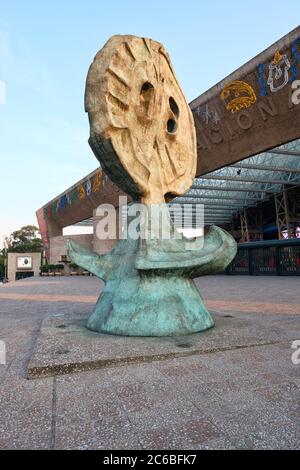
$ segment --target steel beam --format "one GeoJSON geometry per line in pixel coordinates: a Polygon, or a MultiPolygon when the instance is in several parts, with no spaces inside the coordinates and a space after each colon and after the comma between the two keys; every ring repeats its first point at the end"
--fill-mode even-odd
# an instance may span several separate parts
{"type": "MultiPolygon", "coordinates": [[[[241,206],[237,204],[225,203],[227,202],[222,203],[214,202],[206,202],[202,204],[206,205],[204,206],[215,207],[221,207],[233,208],[238,208],[241,206]]],[[[197,199],[194,200],[190,198],[186,199],[188,200],[183,200],[183,202],[178,202],[178,204],[186,204],[188,205],[199,204],[199,200],[197,199]]],[[[176,204],[177,204],[177,202],[173,203],[176,204]]]]}
{"type": "Polygon", "coordinates": [[[204,215],[204,219],[226,219],[231,220],[232,218],[232,216],[230,215],[225,215],[227,214],[223,215],[221,214],[217,215],[219,214],[214,215],[210,214],[206,214],[208,215],[204,215]]]}
{"type": "Polygon", "coordinates": [[[214,214],[216,215],[212,214],[204,214],[204,218],[207,219],[231,219],[232,217],[232,215],[230,214],[214,214]]]}
{"type": "Polygon", "coordinates": [[[233,213],[233,212],[228,211],[224,212],[212,212],[210,211],[206,212],[205,210],[204,215],[205,216],[220,216],[231,217],[233,213]]]}
{"type": "Polygon", "coordinates": [[[266,152],[266,153],[278,155],[282,155],[291,156],[300,157],[300,151],[286,150],[274,149],[266,152]]]}
{"type": "MultiPolygon", "coordinates": [[[[241,187],[233,187],[215,186],[203,185],[205,186],[199,185],[200,186],[193,185],[191,189],[212,190],[228,192],[230,191],[237,192],[252,192],[267,193],[274,194],[276,191],[268,189],[267,190],[259,188],[260,189],[249,189],[241,187]]],[[[300,169],[299,172],[300,174],[300,169]]]]}
{"type": "Polygon", "coordinates": [[[226,206],[226,204],[215,205],[209,204],[211,203],[207,203],[203,205],[206,207],[212,210],[216,209],[225,210],[230,210],[232,211],[239,210],[240,206],[232,206],[230,205],[226,206]]]}
{"type": "Polygon", "coordinates": [[[190,210],[195,210],[197,206],[202,205],[205,210],[207,209],[214,210],[233,210],[240,207],[235,205],[233,206],[224,204],[220,204],[220,205],[207,203],[199,204],[197,203],[193,204],[189,203],[185,203],[181,204],[182,203],[176,203],[178,204],[173,204],[168,206],[171,210],[172,206],[174,206],[179,205],[183,207],[184,206],[189,206],[190,210]]]}
{"type": "Polygon", "coordinates": [[[220,224],[228,224],[232,221],[228,220],[204,220],[204,225],[208,225],[209,223],[209,225],[220,224]]]}
{"type": "MultiPolygon", "coordinates": [[[[213,209],[204,207],[204,214],[223,214],[225,215],[232,214],[239,211],[239,209],[234,210],[225,208],[223,209],[224,208],[213,209]]],[[[192,215],[193,213],[193,215],[197,213],[194,209],[187,214],[192,215]]],[[[171,212],[176,214],[176,211],[171,212]]],[[[180,213],[179,216],[181,213],[180,211],[180,213]]]]}
{"type": "MultiPolygon", "coordinates": [[[[212,180],[218,180],[231,181],[242,182],[247,183],[247,182],[251,183],[272,184],[291,185],[300,184],[300,180],[286,180],[266,179],[262,179],[247,177],[232,176],[214,175],[205,175],[207,176],[202,176],[198,177],[201,179],[212,180]]],[[[228,187],[226,191],[230,190],[228,187]]]]}
{"type": "MultiPolygon", "coordinates": [[[[227,209],[224,213],[221,209],[215,212],[214,210],[210,210],[203,212],[207,215],[212,214],[220,215],[220,214],[229,216],[230,215],[234,213],[234,211],[228,210],[227,209]]],[[[238,213],[238,210],[237,211],[238,213]]]]}
{"type": "Polygon", "coordinates": [[[248,223],[247,210],[245,209],[240,212],[240,222],[241,228],[242,240],[243,242],[247,242],[250,241],[249,228],[248,223]]]}
{"type": "Polygon", "coordinates": [[[251,169],[257,170],[270,171],[276,171],[289,173],[293,173],[300,174],[300,170],[299,168],[295,169],[296,168],[283,167],[269,166],[271,165],[256,164],[241,163],[233,165],[232,164],[229,168],[251,169]]]}
{"type": "MultiPolygon", "coordinates": [[[[251,197],[251,198],[247,196],[243,197],[239,197],[237,196],[233,197],[227,196],[222,196],[206,195],[204,194],[203,196],[202,193],[200,197],[199,195],[198,203],[200,203],[201,199],[209,199],[214,201],[219,199],[220,200],[231,200],[235,201],[238,200],[245,201],[247,200],[257,202],[255,201],[260,201],[263,199],[259,199],[251,197]]],[[[186,198],[190,198],[195,199],[196,196],[192,194],[190,196],[188,193],[183,196],[186,198]]]]}
{"type": "Polygon", "coordinates": [[[220,210],[233,211],[233,209],[229,207],[223,206],[225,207],[213,207],[204,205],[204,210],[209,210],[213,211],[216,210],[220,210]]]}
{"type": "Polygon", "coordinates": [[[292,231],[290,221],[289,204],[287,192],[285,189],[283,192],[279,193],[274,196],[274,200],[276,212],[276,219],[278,231],[278,238],[281,239],[283,238],[282,233],[285,227],[288,233],[288,236],[290,239],[292,231]]]}

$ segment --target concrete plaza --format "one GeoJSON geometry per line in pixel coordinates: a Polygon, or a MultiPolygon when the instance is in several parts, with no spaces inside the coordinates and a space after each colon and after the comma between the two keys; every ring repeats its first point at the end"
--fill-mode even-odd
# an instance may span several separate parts
{"type": "MultiPolygon", "coordinates": [[[[213,349],[199,347],[188,355],[144,362],[118,364],[97,369],[28,380],[28,366],[36,348],[42,322],[46,317],[56,315],[87,317],[97,299],[102,283],[95,277],[33,278],[0,286],[0,340],[6,341],[7,365],[0,365],[1,392],[0,397],[0,449],[257,449],[300,448],[300,365],[292,363],[292,342],[300,339],[299,277],[258,277],[217,275],[196,280],[207,305],[216,320],[216,331],[220,336],[213,349]],[[230,340],[238,321],[251,332],[251,340],[242,345],[230,340]]],[[[193,342],[193,335],[185,338],[186,343],[193,342]]],[[[203,333],[203,342],[207,341],[206,335],[213,333],[203,333]]],[[[181,351],[186,349],[181,337],[181,351]]]]}

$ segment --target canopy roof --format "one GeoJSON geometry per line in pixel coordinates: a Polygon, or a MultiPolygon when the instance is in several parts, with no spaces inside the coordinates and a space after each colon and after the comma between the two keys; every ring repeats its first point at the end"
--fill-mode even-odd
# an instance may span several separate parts
{"type": "Polygon", "coordinates": [[[229,166],[224,167],[195,179],[192,187],[184,196],[174,199],[173,203],[204,204],[205,216],[205,224],[220,224],[229,222],[234,213],[244,208],[253,207],[269,198],[272,194],[280,192],[285,188],[291,188],[300,184],[300,139],[276,148],[248,158],[229,166]]]}

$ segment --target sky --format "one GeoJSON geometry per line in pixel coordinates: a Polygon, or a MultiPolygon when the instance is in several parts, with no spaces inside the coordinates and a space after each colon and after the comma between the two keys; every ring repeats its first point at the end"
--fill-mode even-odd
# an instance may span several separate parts
{"type": "Polygon", "coordinates": [[[163,43],[170,55],[176,74],[189,101],[195,98],[291,30],[298,26],[300,15],[300,1],[296,0],[265,2],[253,0],[247,4],[235,0],[203,2],[199,0],[154,0],[146,2],[131,0],[42,0],[0,0],[0,240],[0,247],[4,236],[24,225],[37,223],[35,215],[36,210],[97,167],[98,163],[88,145],[89,126],[83,103],[86,74],[95,54],[113,34],[130,34],[152,38],[163,43]]]}

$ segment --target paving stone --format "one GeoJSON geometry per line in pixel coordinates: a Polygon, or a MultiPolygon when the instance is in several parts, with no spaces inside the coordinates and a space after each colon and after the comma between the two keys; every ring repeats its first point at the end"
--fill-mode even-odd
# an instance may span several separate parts
{"type": "Polygon", "coordinates": [[[201,417],[195,416],[191,418],[187,418],[182,422],[178,422],[174,425],[162,426],[160,425],[156,427],[152,426],[144,431],[139,432],[139,439],[143,448],[158,449],[188,449],[192,446],[194,448],[222,436],[216,427],[209,421],[201,417]]]}
{"type": "Polygon", "coordinates": [[[49,449],[51,445],[52,433],[52,403],[53,379],[49,378],[43,381],[39,380],[29,383],[26,379],[13,377],[8,377],[1,383],[0,394],[0,448],[5,449],[49,449]]]}
{"type": "MultiPolygon", "coordinates": [[[[217,328],[209,333],[207,341],[201,334],[201,354],[170,358],[149,362],[115,364],[107,368],[34,380],[26,380],[28,365],[38,339],[41,323],[46,317],[53,316],[61,323],[68,316],[79,319],[87,318],[93,307],[93,300],[103,285],[97,278],[90,278],[30,279],[0,287],[0,339],[5,339],[7,346],[7,364],[0,367],[0,447],[6,449],[141,449],[299,449],[300,409],[300,367],[291,362],[291,340],[300,339],[299,313],[293,306],[298,303],[298,278],[234,277],[220,275],[197,280],[206,303],[218,301],[217,328]],[[238,349],[240,339],[247,342],[246,348],[238,349]],[[1,297],[2,292],[14,294],[10,299],[1,297]],[[264,344],[268,338],[274,339],[274,344],[264,344]],[[271,313],[275,303],[278,309],[271,313]],[[281,304],[286,305],[280,314],[281,304]],[[232,349],[221,350],[226,345],[232,349]],[[260,310],[262,304],[267,310],[260,310]],[[214,347],[207,351],[209,344],[214,347]]],[[[139,352],[131,338],[126,351],[139,352]]]]}
{"type": "Polygon", "coordinates": [[[208,418],[214,423],[214,425],[224,433],[228,439],[233,440],[236,446],[239,439],[245,442],[250,440],[253,445],[245,448],[269,448],[273,446],[278,449],[278,446],[290,448],[292,442],[296,449],[299,444],[299,429],[293,420],[276,410],[270,407],[263,409],[254,409],[246,411],[237,411],[229,413],[211,412],[207,414],[208,418]],[[290,429],[290,433],[285,438],[284,433],[284,429],[290,429]]]}

